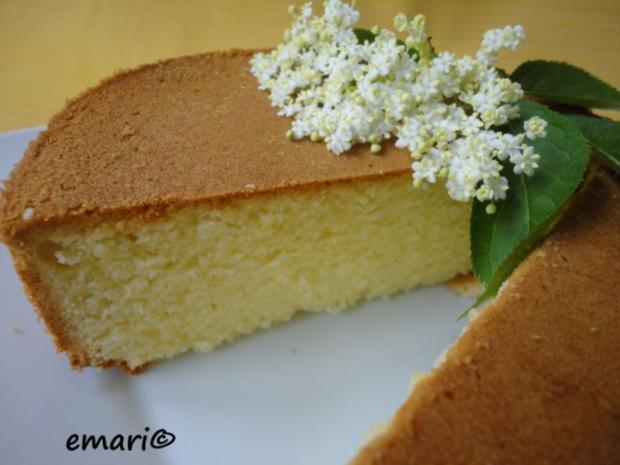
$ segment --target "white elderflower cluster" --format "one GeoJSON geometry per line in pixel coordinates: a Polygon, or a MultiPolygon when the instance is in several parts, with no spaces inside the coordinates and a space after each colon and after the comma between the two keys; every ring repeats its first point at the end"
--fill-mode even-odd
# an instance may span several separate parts
{"type": "Polygon", "coordinates": [[[270,53],[258,53],[252,58],[251,67],[261,89],[269,91],[272,104],[280,109],[278,114],[294,118],[287,136],[291,139],[309,138],[313,141],[324,141],[332,152],[340,154],[350,149],[354,143],[368,143],[373,153],[379,153],[383,142],[394,137],[396,146],[411,151],[414,185],[419,186],[443,179],[450,196],[461,202],[474,198],[489,203],[486,211],[494,211],[493,201],[505,198],[509,183],[502,173],[502,162],[508,160],[517,174],[531,175],[538,166],[539,155],[523,140],[544,137],[546,122],[537,116],[525,122],[525,134],[513,135],[500,132],[497,128],[518,117],[517,101],[524,95],[520,85],[502,76],[493,66],[500,50],[507,48],[513,50],[525,39],[522,26],[511,26],[486,32],[477,55],[458,58],[446,51],[436,55],[430,43],[425,18],[421,14],[410,20],[402,13],[395,16],[394,25],[398,32],[406,35],[404,41],[390,30],[376,27],[364,34],[354,29],[360,14],[350,5],[339,0],[326,0],[322,17],[314,16],[311,2],[299,9],[290,7],[295,21],[285,33],[284,42],[270,53]]]}

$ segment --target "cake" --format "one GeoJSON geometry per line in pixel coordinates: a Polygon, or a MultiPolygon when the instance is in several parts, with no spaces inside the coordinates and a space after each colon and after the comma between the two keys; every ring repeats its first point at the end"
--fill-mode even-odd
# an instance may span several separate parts
{"type": "MultiPolygon", "coordinates": [[[[337,158],[321,144],[285,140],[288,120],[278,117],[248,71],[251,50],[181,57],[118,74],[69,102],[31,145],[7,182],[2,196],[0,228],[26,291],[57,345],[75,368],[116,366],[135,374],[147,364],[188,351],[206,351],[238,337],[288,319],[299,311],[336,311],[359,302],[406,289],[447,280],[470,270],[468,228],[470,204],[451,200],[441,185],[412,190],[409,154],[387,144],[379,156],[360,146],[337,158]]],[[[615,463],[620,455],[620,324],[617,309],[620,254],[620,188],[616,179],[602,169],[593,179],[555,234],[523,263],[430,374],[423,376],[385,430],[361,449],[353,465],[432,464],[615,463]]]]}
{"type": "Polygon", "coordinates": [[[442,358],[435,369],[417,381],[409,398],[396,413],[388,426],[362,449],[350,465],[465,464],[620,464],[620,289],[617,282],[620,271],[620,183],[607,172],[600,172],[592,181],[556,232],[523,262],[504,285],[497,298],[471,321],[467,330],[442,358]]]}
{"type": "Polygon", "coordinates": [[[2,198],[0,228],[28,294],[60,351],[64,351],[75,368],[117,365],[133,373],[148,363],[189,351],[203,351],[290,318],[298,311],[335,311],[365,300],[445,280],[470,270],[468,233],[470,204],[452,201],[440,185],[412,191],[410,155],[387,144],[379,156],[360,146],[337,158],[322,145],[306,141],[290,142],[284,136],[290,123],[276,114],[249,71],[250,50],[183,57],[120,73],[69,102],[30,147],[7,181],[2,198]]]}

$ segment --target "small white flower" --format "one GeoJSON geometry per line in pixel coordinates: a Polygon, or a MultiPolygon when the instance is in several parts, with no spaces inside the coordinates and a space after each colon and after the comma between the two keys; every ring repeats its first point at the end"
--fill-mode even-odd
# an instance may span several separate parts
{"type": "Polygon", "coordinates": [[[529,146],[525,146],[521,153],[511,158],[511,160],[514,165],[514,174],[524,174],[529,176],[533,175],[536,168],[538,168],[538,162],[541,156],[535,153],[533,147],[529,146]]]}
{"type": "Polygon", "coordinates": [[[525,134],[528,139],[533,140],[546,137],[546,130],[547,122],[543,119],[537,116],[534,116],[525,121],[524,124],[525,134]]]}
{"type": "Polygon", "coordinates": [[[495,62],[497,55],[501,49],[506,48],[514,51],[525,38],[523,27],[519,25],[515,26],[507,26],[502,29],[497,29],[489,30],[484,34],[480,49],[477,55],[478,60],[489,65],[495,62]]]}

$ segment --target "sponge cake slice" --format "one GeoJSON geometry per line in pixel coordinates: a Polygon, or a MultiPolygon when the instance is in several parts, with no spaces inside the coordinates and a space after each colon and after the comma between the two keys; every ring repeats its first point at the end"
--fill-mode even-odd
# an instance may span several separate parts
{"type": "Polygon", "coordinates": [[[250,50],[178,58],[116,75],[72,101],[50,122],[49,127],[31,146],[7,183],[2,202],[0,227],[26,289],[60,349],[66,352],[74,367],[118,365],[133,372],[147,363],[191,350],[202,351],[289,318],[299,311],[337,310],[371,298],[448,279],[469,269],[468,219],[470,206],[450,200],[441,186],[412,191],[409,153],[387,146],[381,155],[373,155],[363,146],[337,158],[321,144],[288,141],[285,137],[289,122],[277,115],[249,72],[250,50]]]}

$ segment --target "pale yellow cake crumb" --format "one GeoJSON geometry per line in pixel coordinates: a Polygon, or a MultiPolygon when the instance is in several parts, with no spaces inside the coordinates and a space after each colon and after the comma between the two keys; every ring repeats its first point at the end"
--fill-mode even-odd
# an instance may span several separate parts
{"type": "Polygon", "coordinates": [[[418,286],[444,281],[469,269],[467,224],[470,206],[450,200],[441,185],[414,192],[409,173],[389,179],[314,189],[286,195],[259,196],[218,206],[202,205],[181,209],[160,219],[148,222],[126,219],[98,224],[76,222],[35,232],[26,239],[38,273],[50,289],[67,333],[64,337],[80,345],[75,349],[87,352],[91,363],[122,359],[130,369],[187,351],[206,351],[244,335],[286,320],[302,310],[335,312],[364,301],[418,286]]]}

